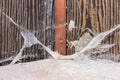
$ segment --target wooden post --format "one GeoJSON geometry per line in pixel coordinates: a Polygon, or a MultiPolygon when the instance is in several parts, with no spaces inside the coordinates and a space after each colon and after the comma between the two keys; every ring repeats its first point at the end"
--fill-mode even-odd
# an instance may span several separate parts
{"type": "Polygon", "coordinates": [[[55,50],[59,52],[60,54],[65,55],[66,53],[66,26],[65,28],[66,24],[65,26],[66,22],[66,0],[55,0],[54,4],[55,3],[54,5],[55,9],[55,50]]]}

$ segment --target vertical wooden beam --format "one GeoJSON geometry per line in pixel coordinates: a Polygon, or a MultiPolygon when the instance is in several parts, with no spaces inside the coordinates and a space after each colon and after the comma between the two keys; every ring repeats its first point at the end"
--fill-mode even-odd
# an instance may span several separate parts
{"type": "Polygon", "coordinates": [[[55,3],[54,5],[55,9],[55,50],[59,52],[60,54],[65,55],[66,53],[66,30],[65,26],[66,22],[66,0],[55,0],[54,4],[55,3]]]}

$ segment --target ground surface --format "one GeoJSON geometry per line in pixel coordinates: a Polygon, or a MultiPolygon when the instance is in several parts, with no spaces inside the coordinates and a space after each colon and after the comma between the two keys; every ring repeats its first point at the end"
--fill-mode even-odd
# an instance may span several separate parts
{"type": "Polygon", "coordinates": [[[6,66],[0,67],[0,80],[120,80],[120,63],[115,63],[110,61],[102,60],[97,60],[97,61],[85,59],[67,60],[60,60],[46,59],[48,60],[34,61],[36,62],[24,63],[23,64],[21,63],[19,64],[6,66]]]}

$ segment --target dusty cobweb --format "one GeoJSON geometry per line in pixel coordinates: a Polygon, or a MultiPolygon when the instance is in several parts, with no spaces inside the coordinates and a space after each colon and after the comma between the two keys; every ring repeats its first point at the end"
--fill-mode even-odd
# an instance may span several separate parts
{"type": "MultiPolygon", "coordinates": [[[[103,51],[105,52],[115,45],[116,44],[101,44],[102,40],[106,38],[104,37],[107,37],[109,34],[118,29],[120,29],[120,24],[117,25],[113,28],[107,31],[103,32],[99,34],[94,37],[92,37],[88,34],[87,34],[79,39],[80,40],[73,41],[75,42],[70,42],[72,45],[73,46],[75,47],[76,51],[75,53],[71,55],[67,55],[65,56],[61,55],[57,52],[56,51],[52,51],[49,47],[47,47],[40,42],[37,38],[38,37],[35,37],[34,33],[30,31],[25,29],[20,26],[14,21],[13,20],[12,18],[8,16],[4,13],[3,13],[9,21],[16,25],[16,27],[20,28],[21,30],[20,34],[21,34],[24,39],[24,43],[18,54],[13,58],[12,59],[11,65],[12,64],[14,64],[21,59],[22,55],[22,51],[26,48],[28,47],[28,48],[35,44],[40,44],[51,56],[55,59],[75,59],[75,58],[80,56],[80,55],[85,53],[86,51],[90,53],[86,53],[88,54],[91,53],[91,49],[97,48],[95,49],[100,49],[100,52],[103,51]]],[[[73,29],[75,25],[73,21],[72,20],[72,25],[68,25],[72,27],[73,24],[73,29]]]]}

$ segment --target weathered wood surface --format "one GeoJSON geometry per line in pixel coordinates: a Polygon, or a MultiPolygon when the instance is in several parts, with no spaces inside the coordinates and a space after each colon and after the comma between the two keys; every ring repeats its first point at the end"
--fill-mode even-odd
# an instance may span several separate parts
{"type": "MultiPolygon", "coordinates": [[[[54,20],[53,19],[53,15],[50,8],[49,0],[46,0],[46,2],[45,4],[45,0],[0,0],[0,59],[4,59],[9,57],[14,54],[18,53],[23,44],[23,39],[21,35],[20,34],[20,29],[16,27],[13,23],[9,22],[9,20],[1,13],[3,12],[7,14],[9,16],[17,23],[24,28],[30,30],[34,32],[36,37],[44,44],[48,46],[49,45],[51,45],[51,49],[53,49],[54,42],[53,44],[54,38],[54,33],[53,24],[52,24],[54,20]],[[48,14],[49,12],[49,16],[48,14]]],[[[30,61],[40,59],[47,58],[46,52],[44,50],[41,46],[35,45],[30,48],[28,48],[24,50],[24,54],[35,54],[39,55],[34,58],[23,59],[23,61],[30,61]]],[[[4,64],[5,63],[1,64],[4,65],[4,64]]],[[[6,62],[5,64],[7,64],[6,62]]]]}
{"type": "MultiPolygon", "coordinates": [[[[0,59],[4,59],[11,56],[13,54],[14,54],[18,53],[23,43],[23,38],[21,37],[19,29],[15,27],[15,25],[11,23],[2,15],[2,11],[3,11],[21,26],[22,26],[25,28],[33,31],[38,30],[35,34],[40,41],[46,45],[52,45],[52,47],[50,48],[54,49],[54,28],[50,28],[53,27],[54,19],[53,15],[48,17],[50,18],[49,19],[45,17],[47,17],[47,10],[49,5],[48,1],[50,0],[46,0],[46,5],[45,7],[44,2],[45,0],[0,0],[0,59]],[[49,31],[45,30],[48,29],[49,31]]],[[[87,27],[92,29],[95,34],[105,31],[111,28],[120,23],[120,1],[118,0],[67,0],[66,5],[67,5],[66,10],[67,8],[66,15],[67,22],[68,24],[70,20],[74,20],[77,27],[75,30],[74,28],[70,33],[67,29],[67,40],[70,41],[76,40],[80,38],[80,36],[82,29],[87,27]]],[[[104,41],[102,42],[107,43],[115,43],[116,45],[115,47],[111,49],[109,55],[105,55],[107,56],[105,57],[109,59],[109,56],[111,56],[111,53],[115,55],[113,56],[117,56],[119,53],[120,55],[120,31],[115,31],[114,34],[108,36],[108,38],[104,41]]],[[[44,58],[48,57],[47,56],[46,53],[42,47],[37,45],[35,45],[28,49],[26,49],[24,50],[24,54],[31,54],[38,53],[38,55],[44,58]],[[40,54],[43,53],[45,54],[40,54]]],[[[67,47],[67,54],[71,54],[74,53],[74,50],[67,47]]],[[[26,61],[36,60],[41,58],[39,57],[36,58],[30,58],[26,61]]],[[[118,57],[112,60],[118,61],[120,59],[119,56],[118,57]]],[[[6,64],[8,63],[4,63],[2,65],[6,64]]],[[[54,13],[54,8],[53,11],[52,13],[54,13]]],[[[25,61],[27,60],[22,60],[25,61]]]]}
{"type": "MultiPolygon", "coordinates": [[[[68,24],[70,20],[74,20],[77,28],[72,30],[72,32],[68,31],[67,32],[67,37],[68,41],[72,41],[80,38],[80,35],[83,29],[87,27],[87,28],[91,28],[93,31],[95,35],[101,32],[111,29],[115,25],[120,24],[120,1],[118,0],[67,0],[67,22],[68,24]]],[[[113,55],[119,57],[119,59],[117,58],[112,59],[116,61],[120,60],[119,53],[120,55],[120,30],[118,30],[114,32],[114,34],[109,35],[106,40],[102,41],[105,43],[111,44],[113,43],[117,45],[109,51],[111,52],[105,57],[109,59],[109,56],[111,56],[111,54],[115,54],[113,55]]],[[[68,53],[73,53],[73,49],[72,51],[69,47],[67,50],[68,53]]]]}

